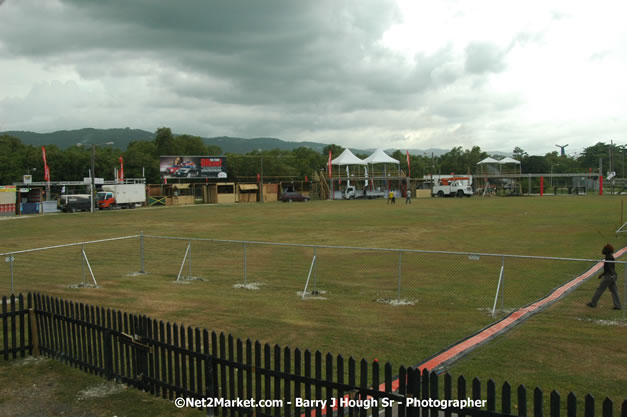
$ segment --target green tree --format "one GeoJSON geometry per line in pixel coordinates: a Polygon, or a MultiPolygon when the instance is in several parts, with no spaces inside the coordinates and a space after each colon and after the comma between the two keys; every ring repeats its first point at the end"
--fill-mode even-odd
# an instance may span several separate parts
{"type": "Polygon", "coordinates": [[[24,155],[25,147],[19,139],[5,134],[5,135],[0,136],[0,184],[12,184],[10,183],[21,181],[23,175],[29,173],[24,170],[24,155]]]}
{"type": "Polygon", "coordinates": [[[155,137],[154,141],[156,145],[156,154],[153,156],[158,157],[164,155],[177,155],[176,148],[174,138],[170,129],[171,128],[163,127],[156,130],[155,137]]]}
{"type": "Polygon", "coordinates": [[[528,153],[519,147],[515,147],[512,153],[513,155],[513,159],[515,159],[522,162],[525,158],[529,156],[528,153]]]}
{"type": "Polygon", "coordinates": [[[159,169],[160,159],[154,157],[157,148],[156,143],[147,141],[134,141],[129,143],[127,149],[124,153],[124,163],[125,177],[130,178],[141,178],[144,171],[147,183],[160,183],[160,174],[159,169]]]}
{"type": "Polygon", "coordinates": [[[329,151],[333,152],[332,153],[332,158],[336,158],[337,157],[346,149],[338,145],[332,144],[329,145],[327,145],[323,148],[322,153],[324,156],[328,158],[329,151]]]}

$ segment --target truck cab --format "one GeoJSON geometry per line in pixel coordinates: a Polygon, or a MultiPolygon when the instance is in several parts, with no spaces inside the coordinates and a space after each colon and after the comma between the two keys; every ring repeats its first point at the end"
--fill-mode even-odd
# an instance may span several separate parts
{"type": "Polygon", "coordinates": [[[110,208],[115,204],[115,199],[113,193],[108,191],[101,191],[97,193],[97,200],[96,198],[97,204],[99,209],[103,209],[110,208]]]}

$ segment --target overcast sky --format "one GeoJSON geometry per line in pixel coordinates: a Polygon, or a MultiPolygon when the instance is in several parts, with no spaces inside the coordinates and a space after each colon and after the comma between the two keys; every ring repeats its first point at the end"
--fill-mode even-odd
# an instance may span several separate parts
{"type": "Polygon", "coordinates": [[[517,146],[534,155],[558,150],[554,144],[568,144],[569,155],[599,141],[627,143],[627,1],[541,1],[297,0],[175,0],[0,0],[0,129],[45,132],[64,129],[130,127],[153,131],[164,125],[176,132],[203,136],[276,137],[284,140],[335,143],[346,147],[415,149],[481,146],[482,150],[510,152],[517,146]]]}

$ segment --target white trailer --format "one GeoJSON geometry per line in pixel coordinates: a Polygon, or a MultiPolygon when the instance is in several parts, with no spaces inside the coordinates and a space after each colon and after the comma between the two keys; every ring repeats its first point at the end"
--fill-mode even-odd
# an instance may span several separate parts
{"type": "Polygon", "coordinates": [[[98,206],[100,209],[111,208],[130,208],[139,207],[145,205],[146,199],[146,192],[144,184],[116,184],[114,185],[103,185],[102,190],[97,196],[98,206]]]}

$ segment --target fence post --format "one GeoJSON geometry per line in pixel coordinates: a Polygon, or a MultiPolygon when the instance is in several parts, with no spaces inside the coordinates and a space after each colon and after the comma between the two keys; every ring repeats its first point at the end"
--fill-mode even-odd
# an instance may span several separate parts
{"type": "Polygon", "coordinates": [[[502,269],[501,278],[502,276],[501,283],[501,295],[500,293],[501,301],[501,311],[503,314],[504,310],[504,286],[505,282],[504,269],[504,263],[505,259],[506,258],[502,257],[502,269]]]}
{"type": "Polygon", "coordinates": [[[144,258],[144,233],[142,230],[140,233],[140,273],[143,274],[145,273],[144,258]]]}
{"type": "Polygon", "coordinates": [[[244,285],[247,285],[247,247],[246,243],[243,243],[243,255],[244,279],[244,285]]]}
{"type": "MultiPolygon", "coordinates": [[[[317,283],[317,261],[314,265],[314,292],[318,293],[317,292],[318,290],[317,283]]],[[[313,255],[316,260],[317,260],[317,256],[316,249],[314,246],[314,251],[313,255]]]]}
{"type": "Polygon", "coordinates": [[[499,295],[503,277],[504,269],[504,257],[502,257],[502,262],[497,288],[495,297],[492,312],[492,317],[494,318],[496,314],[496,307],[499,295]]]}
{"type": "Polygon", "coordinates": [[[12,254],[7,258],[7,260],[10,264],[10,290],[11,294],[14,294],[14,273],[13,264],[14,258],[12,254]]]}
{"type": "Polygon", "coordinates": [[[190,280],[193,276],[192,271],[192,244],[191,240],[188,241],[189,253],[189,264],[188,262],[189,268],[189,276],[190,280]]]}
{"type": "Polygon", "coordinates": [[[112,336],[112,331],[109,329],[105,329],[103,336],[103,348],[104,358],[105,378],[108,380],[112,380],[114,375],[113,368],[113,359],[112,336]]]}
{"type": "Polygon", "coordinates": [[[400,303],[401,291],[401,285],[402,265],[402,252],[399,252],[398,265],[398,272],[397,299],[400,303]]]}
{"type": "Polygon", "coordinates": [[[85,247],[86,246],[82,245],[81,251],[81,257],[82,275],[82,284],[84,284],[86,283],[85,278],[85,260],[84,256],[85,250],[84,252],[85,247]]]}

